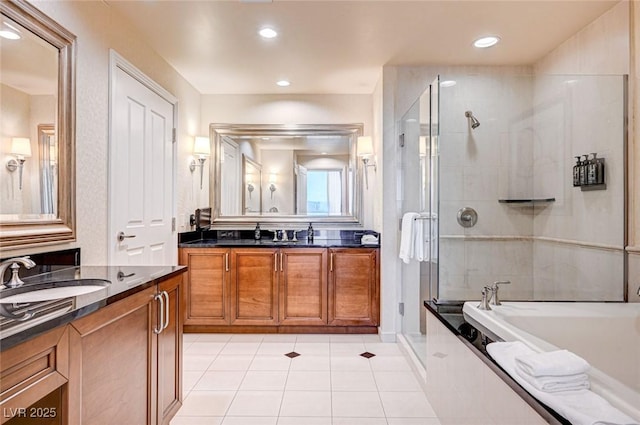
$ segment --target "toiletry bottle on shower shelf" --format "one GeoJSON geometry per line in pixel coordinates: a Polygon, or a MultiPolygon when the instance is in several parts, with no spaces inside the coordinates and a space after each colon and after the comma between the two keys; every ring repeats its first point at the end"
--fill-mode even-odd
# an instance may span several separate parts
{"type": "Polygon", "coordinates": [[[584,158],[581,162],[580,169],[579,167],[580,173],[579,171],[580,177],[580,185],[582,186],[587,184],[587,171],[588,159],[588,155],[581,155],[585,157],[584,158]]]}
{"type": "Polygon", "coordinates": [[[255,228],[254,231],[254,239],[256,240],[260,240],[261,238],[261,229],[259,223],[257,223],[255,228]]]}
{"type": "Polygon", "coordinates": [[[580,186],[580,174],[579,170],[581,165],[580,156],[574,156],[577,160],[576,164],[573,167],[573,186],[575,187],[580,186]]]}
{"type": "Polygon", "coordinates": [[[588,160],[587,167],[587,185],[592,185],[596,184],[597,180],[596,178],[597,164],[596,158],[597,154],[596,153],[592,153],[593,157],[592,159],[588,160]]]}
{"type": "Polygon", "coordinates": [[[596,184],[604,184],[605,182],[605,162],[604,158],[597,158],[596,161],[596,184]]]}

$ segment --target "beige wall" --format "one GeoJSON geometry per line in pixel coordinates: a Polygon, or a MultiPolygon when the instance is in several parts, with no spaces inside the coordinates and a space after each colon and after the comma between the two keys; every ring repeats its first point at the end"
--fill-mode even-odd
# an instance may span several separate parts
{"type": "Polygon", "coordinates": [[[190,186],[191,178],[187,165],[193,142],[193,137],[199,128],[200,94],[179,75],[171,66],[148,46],[126,20],[116,13],[104,2],[38,1],[32,3],[77,36],[76,109],[76,152],[77,174],[76,194],[77,210],[77,241],[72,244],[51,245],[35,249],[10,251],[12,255],[31,253],[76,247],[82,247],[82,264],[107,264],[108,187],[109,49],[113,49],[178,98],[178,133],[177,208],[178,212],[194,209],[196,203],[194,191],[179,189],[190,186]]]}

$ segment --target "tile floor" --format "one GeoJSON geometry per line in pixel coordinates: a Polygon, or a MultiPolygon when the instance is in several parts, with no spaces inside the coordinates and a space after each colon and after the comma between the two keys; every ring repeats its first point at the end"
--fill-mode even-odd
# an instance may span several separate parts
{"type": "Polygon", "coordinates": [[[278,335],[184,334],[184,404],[170,425],[440,425],[406,358],[396,343],[382,343],[376,335],[278,335]],[[365,351],[375,354],[370,360],[359,355],[365,351]],[[301,355],[291,359],[284,354],[295,352],[301,355]]]}

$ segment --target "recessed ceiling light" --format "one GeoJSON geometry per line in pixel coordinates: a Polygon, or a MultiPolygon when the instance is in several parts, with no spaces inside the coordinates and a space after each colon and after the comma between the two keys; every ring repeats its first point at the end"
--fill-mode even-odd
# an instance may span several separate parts
{"type": "Polygon", "coordinates": [[[456,81],[452,80],[446,80],[441,82],[440,81],[440,86],[443,87],[451,87],[456,85],[457,84],[456,81]]]}
{"type": "Polygon", "coordinates": [[[276,83],[276,84],[281,87],[285,87],[290,86],[290,82],[286,80],[281,80],[276,83]]]}
{"type": "Polygon", "coordinates": [[[0,37],[11,40],[17,40],[21,38],[20,35],[13,31],[9,30],[1,30],[0,33],[0,37]]]}
{"type": "Polygon", "coordinates": [[[480,48],[487,48],[493,46],[499,42],[500,38],[496,36],[487,36],[478,39],[474,41],[474,46],[480,48]]]}
{"type": "Polygon", "coordinates": [[[269,39],[277,37],[278,34],[274,29],[270,28],[264,28],[259,31],[259,35],[265,38],[269,39]]]}

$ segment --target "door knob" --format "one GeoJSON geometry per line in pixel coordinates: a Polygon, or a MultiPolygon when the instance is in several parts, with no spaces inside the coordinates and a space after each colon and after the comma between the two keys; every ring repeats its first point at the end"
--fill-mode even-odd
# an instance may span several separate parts
{"type": "Polygon", "coordinates": [[[123,232],[121,231],[117,234],[117,238],[119,242],[123,242],[125,239],[130,238],[134,238],[137,236],[133,235],[127,235],[123,232]]]}

